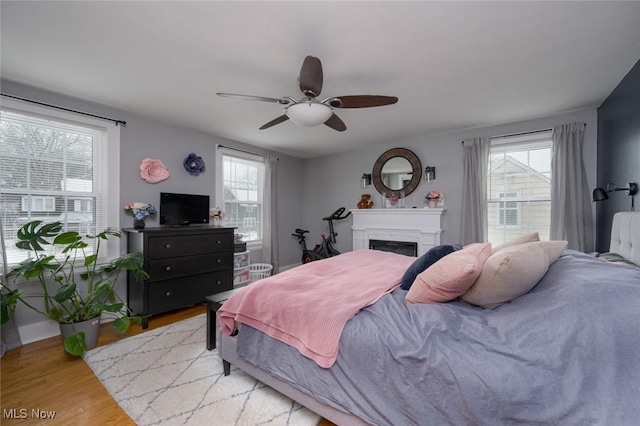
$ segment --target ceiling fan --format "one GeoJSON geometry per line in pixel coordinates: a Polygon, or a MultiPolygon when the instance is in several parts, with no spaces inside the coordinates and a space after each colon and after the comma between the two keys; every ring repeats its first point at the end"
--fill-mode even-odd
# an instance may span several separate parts
{"type": "Polygon", "coordinates": [[[394,104],[398,101],[398,97],[374,95],[357,95],[330,97],[320,101],[316,98],[321,94],[323,82],[323,74],[321,61],[317,58],[312,56],[307,56],[303,62],[298,81],[300,89],[304,96],[298,100],[289,96],[278,98],[226,93],[216,93],[220,96],[248,100],[270,102],[285,105],[284,114],[267,123],[260,127],[261,131],[290,119],[297,124],[308,127],[323,124],[337,131],[346,131],[346,124],[334,113],[334,108],[363,108],[383,106],[394,104]]]}

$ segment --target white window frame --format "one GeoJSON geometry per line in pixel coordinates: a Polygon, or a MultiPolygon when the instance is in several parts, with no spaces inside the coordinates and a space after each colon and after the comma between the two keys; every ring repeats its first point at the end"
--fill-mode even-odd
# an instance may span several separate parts
{"type": "Polygon", "coordinates": [[[518,203],[519,195],[520,195],[518,191],[509,191],[507,192],[498,192],[496,198],[500,200],[496,205],[496,227],[511,228],[519,228],[521,225],[521,214],[520,203],[518,203]],[[504,218],[506,223],[506,212],[516,210],[516,224],[501,223],[501,212],[505,212],[504,218]],[[516,202],[516,208],[508,208],[505,204],[509,202],[516,202]]]}
{"type": "MultiPolygon", "coordinates": [[[[106,180],[103,186],[107,191],[98,199],[97,208],[102,209],[105,220],[103,224],[97,224],[99,232],[107,228],[120,230],[120,194],[119,190],[120,184],[120,127],[114,122],[104,120],[19,100],[3,98],[0,113],[4,111],[33,116],[47,120],[64,122],[74,125],[98,129],[106,133],[106,139],[100,148],[102,163],[93,167],[100,167],[102,174],[101,178],[106,180]]],[[[123,244],[117,239],[112,238],[103,243],[99,263],[106,262],[121,255],[123,244]]]]}
{"type": "MultiPolygon", "coordinates": [[[[251,161],[262,164],[262,172],[259,176],[259,203],[261,206],[261,216],[260,220],[262,224],[262,234],[260,240],[247,241],[247,249],[261,249],[263,244],[264,229],[265,225],[264,220],[264,192],[265,176],[264,157],[259,155],[221,146],[218,146],[216,152],[216,206],[220,207],[225,205],[224,196],[224,171],[223,156],[228,156],[234,158],[251,161]]],[[[245,218],[245,220],[250,219],[256,220],[253,218],[245,218]]]]}

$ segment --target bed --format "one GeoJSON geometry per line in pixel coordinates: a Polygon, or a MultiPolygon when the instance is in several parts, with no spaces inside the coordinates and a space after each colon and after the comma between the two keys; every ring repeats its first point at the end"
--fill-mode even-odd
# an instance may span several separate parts
{"type": "MultiPolygon", "coordinates": [[[[408,291],[398,286],[403,275],[417,260],[389,253],[383,264],[381,255],[369,249],[346,257],[342,264],[336,262],[340,256],[304,265],[253,284],[229,299],[217,313],[223,326],[219,349],[226,371],[233,365],[338,425],[458,425],[462,424],[615,425],[634,424],[640,415],[640,266],[640,213],[625,212],[614,215],[610,251],[618,257],[563,249],[554,256],[531,288],[495,306],[483,307],[471,290],[480,282],[497,252],[514,252],[541,245],[533,242],[519,242],[499,251],[476,246],[482,271],[472,285],[459,297],[440,303],[408,303],[408,297],[417,287],[418,277],[408,291]],[[300,309],[318,309],[303,320],[286,313],[298,294],[315,298],[314,307],[304,306],[300,309]],[[281,325],[294,322],[294,328],[319,327],[305,334],[288,334],[281,325]],[[341,307],[343,296],[356,295],[362,307],[341,307]],[[320,315],[322,310],[330,310],[343,321],[336,326],[320,315]],[[301,275],[320,288],[318,297],[302,286],[301,275]],[[334,281],[339,276],[341,289],[316,283],[334,281]],[[333,328],[339,329],[337,347],[326,343],[335,339],[333,328]],[[277,287],[287,288],[291,291],[273,296],[277,287]],[[363,262],[366,267],[354,267],[352,262],[363,262]],[[246,303],[253,310],[242,312],[246,303]],[[362,260],[370,254],[374,261],[362,260]]],[[[440,259],[418,275],[425,275],[468,247],[440,259]]],[[[432,298],[452,296],[441,291],[431,294],[432,298]]],[[[539,263],[530,257],[526,267],[539,263]]],[[[458,273],[449,267],[445,274],[458,273]]]]}

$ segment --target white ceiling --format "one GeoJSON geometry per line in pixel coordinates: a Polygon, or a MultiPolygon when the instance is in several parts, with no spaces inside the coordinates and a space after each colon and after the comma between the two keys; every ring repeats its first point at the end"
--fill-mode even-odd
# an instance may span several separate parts
{"type": "Polygon", "coordinates": [[[599,106],[640,57],[640,2],[400,2],[310,2],[128,1],[124,2],[2,1],[1,6],[1,78],[132,111],[141,115],[304,158],[354,150],[371,145],[422,138],[458,130],[505,123],[599,106]],[[257,128],[283,113],[281,105],[217,97],[219,91],[279,98],[283,96],[301,97],[296,81],[305,55],[319,56],[325,69],[322,97],[367,94],[399,96],[398,104],[376,108],[336,110],[347,126],[346,132],[337,132],[326,126],[303,128],[289,121],[266,130],[257,128]]]}

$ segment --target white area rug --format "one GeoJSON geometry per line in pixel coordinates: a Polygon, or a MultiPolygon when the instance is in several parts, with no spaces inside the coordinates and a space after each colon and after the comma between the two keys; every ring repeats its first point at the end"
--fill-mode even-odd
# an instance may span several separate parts
{"type": "Polygon", "coordinates": [[[116,401],[138,425],[259,425],[290,425],[294,426],[315,425],[320,421],[320,417],[281,394],[233,367],[229,376],[224,376],[222,362],[216,350],[208,351],[206,347],[206,314],[156,329],[88,351],[83,358],[116,401]]]}

